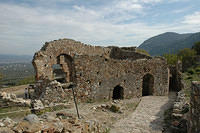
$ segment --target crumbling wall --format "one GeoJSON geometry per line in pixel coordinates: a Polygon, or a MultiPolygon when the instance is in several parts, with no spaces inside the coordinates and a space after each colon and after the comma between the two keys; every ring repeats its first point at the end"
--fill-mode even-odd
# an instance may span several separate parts
{"type": "Polygon", "coordinates": [[[126,59],[134,60],[147,58],[145,59],[150,59],[153,57],[148,56],[144,54],[143,54],[133,51],[135,49],[131,48],[130,49],[123,47],[124,48],[112,47],[111,53],[110,54],[110,58],[123,60],[126,59]]]}
{"type": "Polygon", "coordinates": [[[190,109],[189,129],[189,131],[188,129],[189,133],[199,133],[200,131],[200,82],[194,81],[192,83],[191,97],[190,106],[191,106],[190,109]]]}
{"type": "Polygon", "coordinates": [[[152,75],[154,80],[153,85],[153,91],[152,95],[168,95],[169,79],[169,72],[168,67],[166,61],[162,58],[152,58],[148,56],[140,54],[139,53],[137,57],[137,52],[133,51],[132,47],[130,51],[128,48],[113,52],[112,48],[96,47],[82,44],[82,43],[71,40],[64,40],[60,40],[47,43],[44,46],[40,51],[36,53],[34,57],[33,62],[36,72],[36,81],[42,81],[41,85],[37,86],[36,91],[38,98],[42,97],[50,100],[56,102],[60,102],[62,99],[61,95],[62,93],[63,86],[50,88],[48,83],[43,81],[50,81],[54,80],[53,70],[52,66],[55,64],[60,64],[63,70],[66,74],[66,83],[72,83],[75,90],[76,94],[80,100],[108,100],[112,99],[113,95],[113,91],[116,86],[119,85],[123,88],[123,98],[127,98],[138,97],[142,96],[143,82],[143,77],[147,74],[152,75]],[[57,89],[60,91],[58,91],[59,95],[55,94],[57,89]],[[61,59],[67,56],[67,62],[65,59],[61,59]],[[64,55],[64,57],[60,56],[64,55]]]}
{"type": "MultiPolygon", "coordinates": [[[[124,88],[124,98],[141,97],[142,95],[142,90],[143,78],[145,74],[149,74],[153,75],[154,79],[154,83],[153,88],[154,90],[153,95],[168,95],[168,69],[166,64],[164,60],[158,58],[147,60],[149,59],[143,59],[135,61],[125,60],[115,60],[113,59],[105,60],[105,58],[97,56],[98,57],[82,56],[78,58],[77,57],[75,62],[76,66],[76,70],[77,86],[79,92],[84,92],[92,99],[112,99],[113,94],[113,90],[115,86],[119,85],[124,88]]],[[[79,93],[77,94],[83,94],[79,93]]]]}
{"type": "MultiPolygon", "coordinates": [[[[51,80],[53,80],[53,75],[52,70],[53,72],[52,65],[57,64],[58,64],[58,62],[57,57],[63,54],[64,55],[68,55],[69,57],[73,59],[75,56],[80,55],[85,55],[94,56],[96,55],[108,57],[111,49],[98,46],[92,46],[83,44],[83,43],[68,39],[64,39],[62,40],[52,41],[47,43],[42,47],[40,51],[35,53],[33,63],[36,73],[36,78],[37,80],[45,78],[47,78],[51,80]]],[[[73,60],[71,63],[73,64],[73,60]]]]}

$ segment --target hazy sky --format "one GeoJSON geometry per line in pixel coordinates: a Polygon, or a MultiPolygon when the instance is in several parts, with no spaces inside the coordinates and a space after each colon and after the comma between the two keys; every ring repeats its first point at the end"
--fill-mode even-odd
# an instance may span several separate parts
{"type": "Polygon", "coordinates": [[[200,0],[0,0],[0,54],[27,54],[32,55],[35,51],[39,50],[46,41],[55,40],[62,38],[69,38],[89,44],[106,46],[110,45],[127,46],[137,46],[150,37],[168,31],[181,33],[196,32],[200,32],[200,0]]]}

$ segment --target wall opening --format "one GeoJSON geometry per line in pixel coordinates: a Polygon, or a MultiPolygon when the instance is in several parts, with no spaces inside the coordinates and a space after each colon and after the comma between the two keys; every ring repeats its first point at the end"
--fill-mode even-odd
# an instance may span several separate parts
{"type": "Polygon", "coordinates": [[[75,74],[74,69],[73,60],[71,56],[64,54],[60,54],[62,55],[57,56],[57,64],[55,64],[52,66],[53,72],[54,80],[56,80],[61,83],[73,82],[74,80],[74,72],[75,74]]]}
{"type": "Polygon", "coordinates": [[[142,96],[154,95],[153,94],[154,88],[153,90],[154,84],[154,77],[150,74],[146,74],[143,78],[143,83],[142,96]]]}
{"type": "Polygon", "coordinates": [[[112,96],[113,100],[122,99],[124,98],[124,88],[119,85],[118,84],[115,88],[114,86],[113,94],[113,98],[112,96]]]}
{"type": "Polygon", "coordinates": [[[53,72],[53,79],[61,83],[66,83],[66,74],[63,70],[61,65],[59,64],[55,64],[52,66],[53,72]]]}
{"type": "Polygon", "coordinates": [[[176,77],[173,73],[171,77],[170,75],[169,84],[169,91],[177,91],[177,86],[176,77]]]}

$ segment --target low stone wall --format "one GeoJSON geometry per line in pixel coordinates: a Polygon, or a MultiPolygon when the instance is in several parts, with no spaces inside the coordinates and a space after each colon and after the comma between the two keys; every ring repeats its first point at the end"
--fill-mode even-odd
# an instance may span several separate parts
{"type": "Polygon", "coordinates": [[[189,111],[189,102],[188,104],[185,96],[185,95],[183,91],[179,91],[177,94],[177,97],[174,103],[172,113],[172,117],[171,115],[172,120],[170,128],[170,131],[173,133],[187,133],[187,115],[189,111]]]}
{"type": "Polygon", "coordinates": [[[15,106],[13,107],[19,106],[26,107],[30,107],[31,103],[31,100],[26,100],[21,98],[17,98],[15,94],[12,94],[4,92],[0,92],[0,107],[11,107],[15,106]]]}
{"type": "Polygon", "coordinates": [[[191,106],[190,111],[189,128],[188,133],[200,133],[200,82],[194,81],[192,83],[191,97],[190,106],[191,106]]]}

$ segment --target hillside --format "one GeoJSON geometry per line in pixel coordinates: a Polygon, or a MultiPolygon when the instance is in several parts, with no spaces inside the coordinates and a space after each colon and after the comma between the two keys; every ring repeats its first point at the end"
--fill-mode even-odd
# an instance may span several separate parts
{"type": "Polygon", "coordinates": [[[0,64],[9,63],[30,63],[33,57],[34,56],[26,55],[8,55],[0,54],[0,64]]]}
{"type": "Polygon", "coordinates": [[[157,36],[151,38],[143,42],[139,47],[141,49],[143,49],[150,53],[150,55],[154,56],[159,55],[163,55],[165,53],[175,53],[179,51],[180,49],[187,48],[191,48],[194,43],[200,41],[200,32],[196,33],[180,34],[172,32],[167,32],[162,34],[161,34],[157,36]]]}
{"type": "Polygon", "coordinates": [[[0,81],[0,86],[10,86],[22,84],[23,81],[24,83],[24,80],[28,80],[28,79],[32,80],[34,76],[34,69],[31,62],[32,58],[32,56],[26,55],[4,55],[0,54],[0,72],[3,76],[3,77],[0,81]]]}

